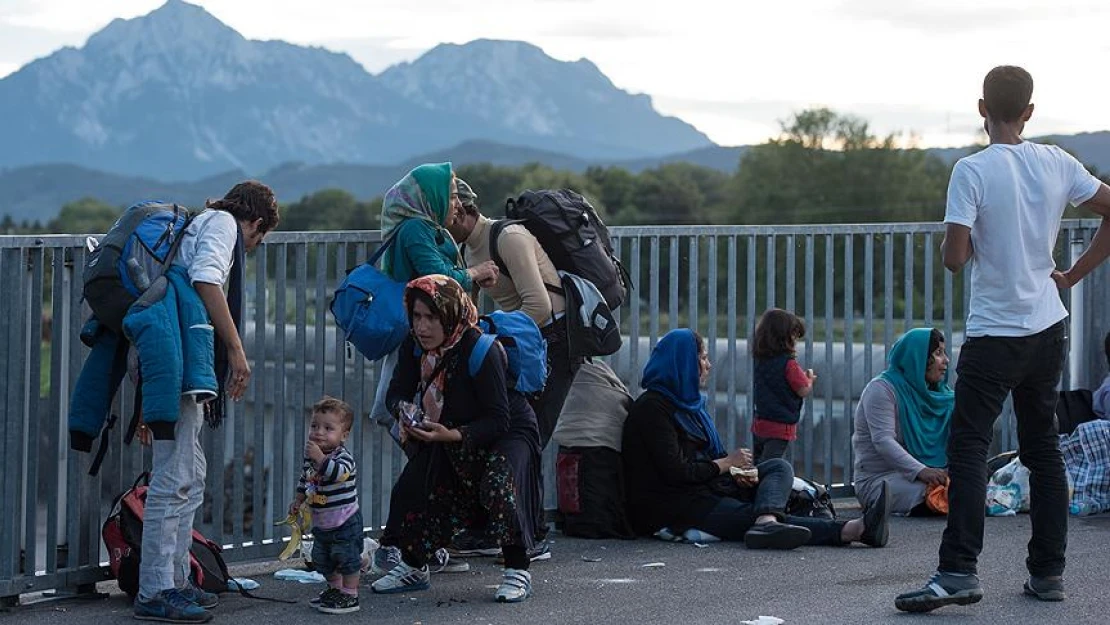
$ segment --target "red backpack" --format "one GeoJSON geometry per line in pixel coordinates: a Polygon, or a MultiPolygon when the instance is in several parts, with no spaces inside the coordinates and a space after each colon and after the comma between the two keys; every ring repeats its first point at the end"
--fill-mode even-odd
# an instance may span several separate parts
{"type": "MultiPolygon", "coordinates": [[[[144,472],[129,489],[115,499],[110,513],[102,527],[102,537],[109,553],[109,566],[112,576],[116,578],[121,589],[134,599],[139,587],[139,570],[145,501],[150,479],[150,472],[144,472]]],[[[227,592],[230,576],[219,545],[203,536],[200,532],[193,530],[190,551],[191,580],[197,587],[209,592],[227,592]]]]}

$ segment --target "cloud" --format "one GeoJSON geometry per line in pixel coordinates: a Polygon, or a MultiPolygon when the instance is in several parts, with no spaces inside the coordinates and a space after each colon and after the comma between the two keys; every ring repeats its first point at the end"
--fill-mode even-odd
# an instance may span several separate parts
{"type": "Polygon", "coordinates": [[[647,25],[630,22],[606,21],[594,21],[579,19],[564,21],[556,26],[540,29],[539,35],[549,37],[572,38],[595,40],[613,40],[624,41],[636,39],[652,39],[668,36],[667,32],[647,25]]]}
{"type": "Polygon", "coordinates": [[[1071,20],[1080,12],[1089,16],[1108,12],[1105,3],[1085,0],[1063,2],[1051,0],[1026,0],[1020,7],[1009,1],[983,0],[973,3],[945,0],[926,3],[892,2],[888,0],[846,0],[830,8],[835,15],[863,21],[876,21],[900,28],[939,34],[988,30],[1001,30],[1018,25],[1042,26],[1048,21],[1071,20]]]}

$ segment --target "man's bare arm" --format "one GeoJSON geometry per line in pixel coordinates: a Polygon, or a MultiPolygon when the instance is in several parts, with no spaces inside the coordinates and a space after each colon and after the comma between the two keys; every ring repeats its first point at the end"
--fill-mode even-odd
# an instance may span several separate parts
{"type": "Polygon", "coordinates": [[[965,225],[947,223],[945,237],[941,245],[941,252],[944,265],[951,272],[958,273],[970,259],[973,252],[970,234],[972,230],[965,225]]]}
{"type": "Polygon", "coordinates": [[[1103,183],[1093,197],[1081,206],[1102,217],[1102,221],[1089,246],[1075,262],[1071,268],[1063,272],[1053,272],[1052,276],[1060,289],[1069,288],[1075,285],[1110,256],[1110,186],[1103,183]]]}

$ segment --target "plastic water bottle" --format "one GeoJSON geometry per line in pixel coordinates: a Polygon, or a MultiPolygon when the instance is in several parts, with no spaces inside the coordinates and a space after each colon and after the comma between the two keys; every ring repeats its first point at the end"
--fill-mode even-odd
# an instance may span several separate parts
{"type": "Polygon", "coordinates": [[[1081,501],[1070,503],[1069,510],[1070,514],[1074,516],[1087,516],[1095,514],[1099,512],[1099,510],[1090,500],[1081,500],[1081,501]]]}
{"type": "Polygon", "coordinates": [[[151,282],[146,271],[136,258],[132,257],[126,261],[126,264],[130,278],[140,292],[146,291],[150,287],[151,282]]]}

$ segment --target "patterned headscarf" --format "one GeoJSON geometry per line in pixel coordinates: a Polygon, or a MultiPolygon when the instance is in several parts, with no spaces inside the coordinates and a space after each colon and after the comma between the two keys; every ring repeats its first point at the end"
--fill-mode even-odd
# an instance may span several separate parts
{"type": "Polygon", "coordinates": [[[432,313],[438,317],[443,327],[445,338],[444,343],[435,349],[421,353],[421,381],[418,392],[426,419],[439,423],[443,405],[446,381],[446,369],[440,365],[451,350],[455,348],[467,330],[477,326],[478,312],[473,302],[461,286],[452,278],[439,274],[432,274],[409,281],[405,291],[405,306],[410,312],[410,318],[416,290],[429,296],[433,303],[432,313]]]}
{"type": "Polygon", "coordinates": [[[460,201],[464,208],[469,208],[478,209],[478,195],[467,182],[460,178],[456,177],[457,193],[459,197],[460,201]]]}
{"type": "Polygon", "coordinates": [[[450,208],[450,183],[453,176],[451,162],[436,164],[423,164],[413,169],[387,191],[383,199],[381,226],[383,239],[388,237],[397,226],[407,219],[415,218],[429,222],[435,229],[444,227],[450,208]]]}

